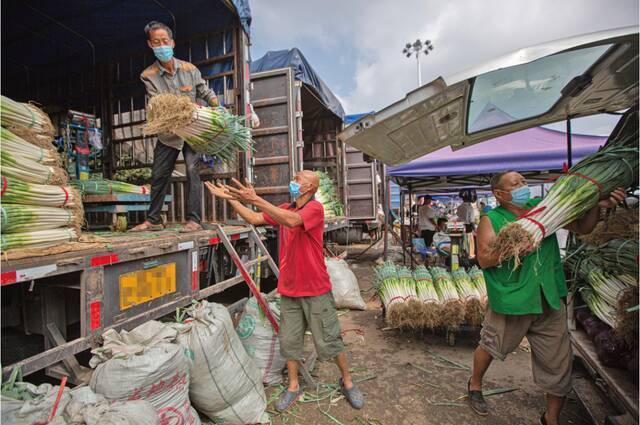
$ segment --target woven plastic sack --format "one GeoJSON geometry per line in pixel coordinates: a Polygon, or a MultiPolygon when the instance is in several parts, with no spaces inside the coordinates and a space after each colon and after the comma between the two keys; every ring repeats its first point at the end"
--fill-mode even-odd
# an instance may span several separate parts
{"type": "Polygon", "coordinates": [[[111,401],[147,400],[156,410],[162,424],[200,425],[200,420],[189,400],[189,386],[190,382],[189,369],[191,365],[190,353],[181,346],[174,343],[176,331],[165,324],[155,321],[150,321],[128,332],[109,330],[103,334],[104,346],[91,351],[93,355],[89,365],[95,368],[89,385],[93,391],[103,395],[111,401]]]}
{"type": "MultiPolygon", "coordinates": [[[[282,381],[282,372],[286,364],[286,359],[281,355],[278,335],[275,332],[271,323],[267,318],[258,305],[256,300],[253,296],[246,304],[245,309],[236,329],[237,334],[238,334],[247,353],[253,360],[262,375],[262,383],[269,386],[280,384],[282,381]]],[[[271,313],[279,324],[280,318],[280,314],[279,303],[276,301],[269,301],[268,303],[271,313]]]]}
{"type": "Polygon", "coordinates": [[[235,330],[228,310],[222,305],[202,301],[185,310],[188,318],[182,322],[171,325],[178,331],[178,342],[193,353],[193,361],[191,368],[190,398],[196,408],[216,423],[220,422],[226,425],[236,425],[262,423],[269,420],[265,413],[266,399],[260,372],[246,352],[235,330]]]}
{"type": "Polygon", "coordinates": [[[332,291],[336,304],[336,308],[345,308],[357,310],[365,310],[365,303],[360,294],[360,290],[356,276],[350,269],[348,265],[344,260],[336,258],[325,258],[325,261],[332,286],[332,291]]]}
{"type": "Polygon", "coordinates": [[[109,402],[104,396],[95,393],[88,387],[84,386],[71,390],[71,400],[67,405],[64,415],[69,425],[159,425],[160,423],[157,412],[149,402],[142,400],[137,400],[122,402],[109,402]]]}
{"type": "MultiPolygon", "coordinates": [[[[47,384],[43,384],[38,386],[24,382],[15,382],[11,391],[17,398],[6,396],[4,390],[0,403],[0,423],[3,425],[19,425],[39,423],[46,423],[49,425],[65,425],[67,422],[62,415],[65,408],[70,399],[68,387],[64,389],[57,407],[55,416],[52,421],[47,422],[53,409],[60,387],[47,384]]],[[[3,384],[3,391],[6,387],[3,384]]]]}

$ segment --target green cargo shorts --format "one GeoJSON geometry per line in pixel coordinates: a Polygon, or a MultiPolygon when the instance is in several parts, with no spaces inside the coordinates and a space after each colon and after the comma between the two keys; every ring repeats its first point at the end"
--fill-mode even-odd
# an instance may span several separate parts
{"type": "Polygon", "coordinates": [[[344,346],[335,303],[332,293],[327,293],[319,296],[305,297],[290,297],[282,296],[280,302],[281,318],[279,336],[281,354],[288,360],[298,360],[302,358],[303,354],[304,335],[307,328],[311,331],[318,358],[321,361],[333,359],[344,350],[344,346]]]}

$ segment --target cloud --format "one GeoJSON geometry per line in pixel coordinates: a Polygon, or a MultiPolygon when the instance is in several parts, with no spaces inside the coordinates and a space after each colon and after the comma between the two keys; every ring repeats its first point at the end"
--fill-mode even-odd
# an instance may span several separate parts
{"type": "Polygon", "coordinates": [[[299,47],[317,71],[341,100],[347,113],[378,110],[400,99],[417,86],[416,63],[413,57],[408,59],[401,54],[404,44],[417,38],[432,40],[435,50],[421,59],[422,81],[426,83],[438,77],[454,74],[516,49],[551,40],[605,29],[638,24],[638,0],[619,0],[614,6],[606,0],[540,0],[536,1],[478,0],[437,1],[413,0],[394,1],[374,0],[335,0],[313,1],[278,0],[258,0],[251,3],[254,16],[253,37],[253,52],[261,55],[265,50],[299,47]]]}

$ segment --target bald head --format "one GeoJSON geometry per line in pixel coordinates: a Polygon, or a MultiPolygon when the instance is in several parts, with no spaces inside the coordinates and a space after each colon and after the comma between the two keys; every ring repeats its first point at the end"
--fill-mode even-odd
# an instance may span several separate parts
{"type": "Polygon", "coordinates": [[[319,179],[317,175],[314,171],[308,170],[304,170],[296,173],[294,180],[301,185],[301,192],[307,194],[307,193],[312,195],[315,194],[318,189],[319,185],[319,179]]]}

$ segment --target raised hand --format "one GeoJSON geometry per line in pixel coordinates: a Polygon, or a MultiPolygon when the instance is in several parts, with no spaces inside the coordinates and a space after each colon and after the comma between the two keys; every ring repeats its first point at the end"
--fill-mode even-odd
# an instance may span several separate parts
{"type": "Polygon", "coordinates": [[[256,194],[255,190],[251,184],[246,179],[244,185],[234,178],[232,181],[235,187],[229,186],[226,187],[231,195],[235,197],[238,201],[249,203],[253,203],[259,199],[258,195],[256,194]]]}
{"type": "Polygon", "coordinates": [[[624,188],[618,188],[612,192],[608,198],[601,200],[598,204],[599,207],[604,208],[612,208],[616,206],[621,203],[625,199],[626,195],[624,188]]]}
{"type": "Polygon", "coordinates": [[[208,181],[203,183],[208,190],[211,194],[219,198],[229,200],[237,200],[229,191],[227,186],[218,183],[214,184],[208,181]]]}

